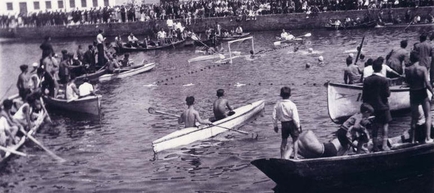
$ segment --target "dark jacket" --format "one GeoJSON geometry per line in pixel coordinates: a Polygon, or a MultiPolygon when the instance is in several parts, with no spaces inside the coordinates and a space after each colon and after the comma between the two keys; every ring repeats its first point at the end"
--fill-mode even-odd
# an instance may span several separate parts
{"type": "Polygon", "coordinates": [[[375,111],[382,110],[387,110],[389,109],[388,98],[390,95],[389,85],[388,80],[384,77],[374,74],[365,79],[363,83],[363,89],[362,98],[363,102],[370,104],[374,109],[375,111]]]}

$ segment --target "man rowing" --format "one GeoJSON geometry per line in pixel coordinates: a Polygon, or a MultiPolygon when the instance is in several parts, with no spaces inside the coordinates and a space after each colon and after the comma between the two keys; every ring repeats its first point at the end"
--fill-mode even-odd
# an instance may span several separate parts
{"type": "Polygon", "coordinates": [[[24,128],[31,129],[34,125],[32,114],[35,112],[39,112],[42,109],[40,97],[35,95],[33,96],[27,97],[27,99],[24,103],[17,111],[13,116],[14,119],[21,124],[24,128]]]}
{"type": "Polygon", "coordinates": [[[283,29],[281,35],[281,40],[291,40],[295,38],[292,34],[288,33],[283,29]]]}
{"type": "Polygon", "coordinates": [[[235,113],[234,112],[232,108],[229,104],[228,100],[224,98],[224,90],[222,89],[218,89],[216,94],[218,98],[214,101],[213,106],[213,110],[215,121],[217,121],[226,118],[226,117],[231,115],[235,113]],[[230,111],[226,111],[226,107],[228,110],[230,111]]]}
{"type": "Polygon", "coordinates": [[[185,128],[192,127],[196,127],[196,122],[200,123],[201,124],[209,125],[212,124],[209,120],[205,120],[200,117],[198,112],[194,109],[194,103],[195,99],[193,96],[190,96],[186,97],[186,103],[188,107],[188,109],[184,110],[184,111],[179,118],[178,121],[179,124],[183,123],[185,124],[185,128]]]}
{"type": "MultiPolygon", "coordinates": [[[[8,137],[9,139],[8,145],[11,145],[12,143],[16,144],[18,141],[15,137],[17,133],[22,127],[22,125],[14,119],[11,110],[13,105],[13,101],[8,99],[7,99],[3,101],[3,109],[1,110],[0,119],[0,128],[0,132],[4,132],[7,136],[2,136],[0,140],[1,141],[5,142],[3,137],[8,137]]],[[[5,145],[7,144],[2,144],[5,145]]]]}

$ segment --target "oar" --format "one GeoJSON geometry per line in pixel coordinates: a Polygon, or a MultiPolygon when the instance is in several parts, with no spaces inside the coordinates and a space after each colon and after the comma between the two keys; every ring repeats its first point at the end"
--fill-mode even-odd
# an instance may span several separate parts
{"type": "Polygon", "coordinates": [[[0,150],[11,153],[17,155],[24,156],[24,157],[28,155],[26,154],[12,149],[9,149],[3,146],[0,146],[0,150]]]}
{"type": "MultiPolygon", "coordinates": [[[[258,134],[256,133],[250,133],[245,131],[232,129],[228,128],[213,124],[209,124],[213,126],[214,126],[228,130],[237,132],[243,134],[247,135],[251,135],[252,137],[252,138],[256,139],[258,138],[258,134]]],[[[162,111],[156,110],[155,108],[151,107],[147,109],[150,114],[156,114],[154,113],[160,114],[172,116],[178,118],[181,116],[175,114],[162,111]]]]}
{"type": "Polygon", "coordinates": [[[0,100],[1,102],[3,99],[7,94],[14,84],[11,84],[8,89],[7,89],[5,93],[0,100]]]}
{"type": "Polygon", "coordinates": [[[45,147],[38,141],[30,135],[21,127],[20,126],[20,131],[32,141],[38,145],[44,150],[51,156],[55,159],[60,162],[66,162],[66,160],[58,156],[51,151],[45,147]]]}
{"type": "Polygon", "coordinates": [[[363,36],[360,46],[358,47],[358,51],[355,61],[355,63],[353,64],[357,65],[357,63],[359,56],[360,56],[364,41],[365,37],[366,36],[363,36]]]}
{"type": "Polygon", "coordinates": [[[50,116],[47,110],[46,109],[45,105],[41,96],[40,99],[41,105],[48,118],[48,120],[52,125],[52,121],[50,116]]]}

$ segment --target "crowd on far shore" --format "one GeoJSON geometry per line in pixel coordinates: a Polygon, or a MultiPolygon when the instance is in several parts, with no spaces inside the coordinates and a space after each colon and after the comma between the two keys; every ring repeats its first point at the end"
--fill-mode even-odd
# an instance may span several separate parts
{"type": "Polygon", "coordinates": [[[0,15],[0,27],[4,28],[13,27],[28,27],[52,25],[86,24],[120,22],[130,22],[154,20],[177,19],[183,19],[187,26],[195,22],[207,17],[236,17],[236,20],[244,20],[253,19],[256,15],[273,14],[302,13],[315,15],[320,12],[328,11],[351,10],[403,7],[432,6],[434,5],[433,1],[421,0],[388,0],[384,1],[364,0],[351,0],[345,1],[323,0],[214,0],[193,1],[173,2],[159,4],[146,5],[148,4],[134,5],[109,6],[82,10],[77,8],[71,12],[59,11],[40,11],[16,14],[0,15]]]}

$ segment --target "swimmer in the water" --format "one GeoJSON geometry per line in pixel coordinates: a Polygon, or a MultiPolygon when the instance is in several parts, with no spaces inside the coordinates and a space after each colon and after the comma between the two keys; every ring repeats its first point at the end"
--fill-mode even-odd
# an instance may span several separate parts
{"type": "Polygon", "coordinates": [[[250,50],[250,59],[254,59],[255,58],[254,51],[252,50],[250,50]]]}
{"type": "Polygon", "coordinates": [[[309,48],[308,51],[308,53],[313,53],[313,48],[309,48]]]}
{"type": "Polygon", "coordinates": [[[319,56],[318,59],[318,65],[322,66],[324,64],[323,60],[324,60],[323,56],[319,56]]]}

